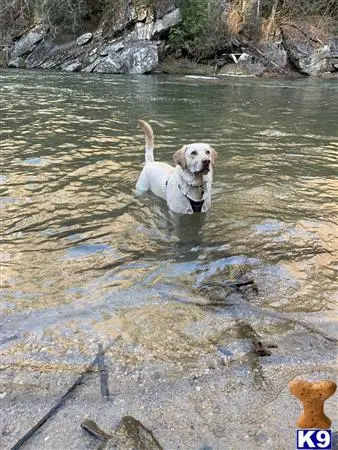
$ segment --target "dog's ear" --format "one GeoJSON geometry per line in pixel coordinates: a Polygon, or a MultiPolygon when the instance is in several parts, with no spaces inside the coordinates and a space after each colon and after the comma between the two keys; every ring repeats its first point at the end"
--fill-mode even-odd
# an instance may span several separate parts
{"type": "Polygon", "coordinates": [[[174,163],[180,165],[184,170],[186,167],[186,158],[185,156],[186,146],[185,144],[182,148],[175,152],[175,153],[173,156],[174,163]]]}
{"type": "Polygon", "coordinates": [[[218,155],[217,151],[214,148],[210,147],[211,157],[211,163],[214,164],[216,159],[217,159],[218,155]]]}

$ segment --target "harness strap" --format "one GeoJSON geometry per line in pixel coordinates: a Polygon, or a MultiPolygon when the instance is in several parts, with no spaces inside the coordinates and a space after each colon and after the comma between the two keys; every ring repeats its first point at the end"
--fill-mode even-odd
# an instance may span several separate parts
{"type": "Polygon", "coordinates": [[[185,195],[186,198],[188,199],[193,210],[193,212],[201,212],[203,204],[204,204],[204,200],[199,201],[195,201],[191,199],[185,195]]]}
{"type": "MultiPolygon", "coordinates": [[[[195,201],[188,197],[182,190],[179,184],[178,186],[183,195],[186,197],[190,204],[192,208],[193,212],[201,212],[203,204],[204,204],[204,199],[203,199],[199,201],[195,201]]],[[[204,189],[202,189],[202,197],[204,194],[204,189]]],[[[203,185],[199,186],[197,187],[203,188],[203,185]]]]}

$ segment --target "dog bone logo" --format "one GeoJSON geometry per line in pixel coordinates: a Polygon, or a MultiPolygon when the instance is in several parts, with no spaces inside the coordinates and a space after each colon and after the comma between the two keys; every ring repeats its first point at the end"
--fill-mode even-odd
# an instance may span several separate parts
{"type": "Polygon", "coordinates": [[[289,387],[292,394],[302,402],[304,410],[298,419],[297,426],[304,429],[329,429],[331,425],[331,420],[324,414],[324,402],[333,395],[336,390],[337,385],[334,381],[328,380],[315,382],[311,382],[300,379],[294,379],[289,383],[289,387]]]}

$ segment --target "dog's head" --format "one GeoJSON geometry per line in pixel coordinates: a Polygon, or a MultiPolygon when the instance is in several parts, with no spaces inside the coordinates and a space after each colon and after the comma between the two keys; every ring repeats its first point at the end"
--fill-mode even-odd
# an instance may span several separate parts
{"type": "Polygon", "coordinates": [[[186,145],[176,152],[173,157],[175,163],[179,165],[184,169],[189,171],[195,175],[204,175],[208,174],[214,164],[217,157],[217,152],[209,145],[205,143],[195,143],[186,145]]]}

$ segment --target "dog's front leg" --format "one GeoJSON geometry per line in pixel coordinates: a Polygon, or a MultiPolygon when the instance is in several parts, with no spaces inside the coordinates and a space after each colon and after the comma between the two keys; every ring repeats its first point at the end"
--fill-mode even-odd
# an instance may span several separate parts
{"type": "Polygon", "coordinates": [[[204,213],[208,211],[210,209],[211,203],[210,199],[206,199],[203,204],[201,210],[202,213],[204,213]]]}

